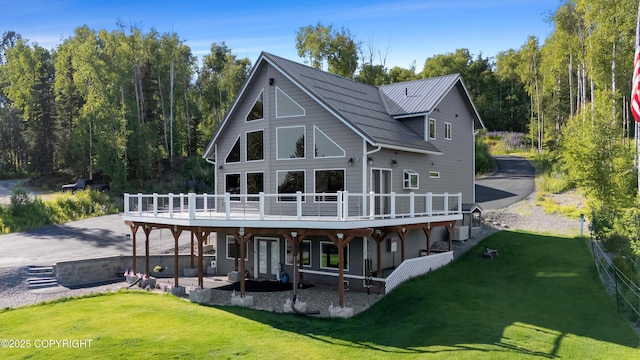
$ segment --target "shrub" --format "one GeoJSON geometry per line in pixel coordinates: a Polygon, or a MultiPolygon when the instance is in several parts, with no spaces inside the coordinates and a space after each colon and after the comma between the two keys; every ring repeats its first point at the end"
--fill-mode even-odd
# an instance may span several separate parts
{"type": "Polygon", "coordinates": [[[489,152],[489,148],[485,142],[478,138],[475,144],[475,158],[476,168],[475,170],[476,174],[484,174],[489,173],[494,170],[495,165],[495,161],[492,157],[489,152]]]}

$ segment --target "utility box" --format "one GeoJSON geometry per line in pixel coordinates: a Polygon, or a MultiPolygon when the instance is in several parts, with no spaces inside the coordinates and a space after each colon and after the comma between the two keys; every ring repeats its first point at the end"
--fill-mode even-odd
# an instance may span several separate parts
{"type": "Polygon", "coordinates": [[[469,239],[469,227],[465,225],[463,226],[457,226],[453,228],[453,232],[452,239],[458,241],[464,241],[469,239]]]}

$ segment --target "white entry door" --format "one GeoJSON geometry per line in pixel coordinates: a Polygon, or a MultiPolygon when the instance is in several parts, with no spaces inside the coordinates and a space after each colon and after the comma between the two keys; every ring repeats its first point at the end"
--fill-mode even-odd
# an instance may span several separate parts
{"type": "Polygon", "coordinates": [[[280,262],[279,241],[277,238],[264,238],[256,237],[256,246],[257,268],[258,278],[276,280],[278,275],[280,262]]]}

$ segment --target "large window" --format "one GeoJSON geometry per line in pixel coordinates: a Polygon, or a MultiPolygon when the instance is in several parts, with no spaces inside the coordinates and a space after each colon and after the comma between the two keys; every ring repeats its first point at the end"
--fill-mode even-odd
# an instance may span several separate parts
{"type": "Polygon", "coordinates": [[[284,92],[280,88],[276,86],[276,117],[279,118],[301,116],[305,116],[305,109],[303,108],[284,92]]]}
{"type": "MultiPolygon", "coordinates": [[[[240,194],[240,175],[239,173],[237,174],[226,174],[225,177],[225,193],[236,194],[240,194]]],[[[239,201],[241,197],[237,197],[231,196],[231,200],[234,201],[239,201]]]]}
{"type": "MultiPolygon", "coordinates": [[[[231,259],[240,258],[239,248],[238,244],[235,239],[233,235],[227,235],[226,238],[226,246],[227,252],[226,257],[227,259],[231,259]]],[[[248,261],[248,242],[246,242],[245,245],[245,261],[248,261]]]]}
{"type": "MultiPolygon", "coordinates": [[[[311,241],[305,240],[299,245],[300,247],[298,254],[298,263],[300,260],[302,257],[302,262],[305,267],[311,266],[311,241]]],[[[293,265],[293,258],[292,247],[289,241],[287,239],[286,246],[286,265],[293,265]]]]}
{"type": "Polygon", "coordinates": [[[263,132],[261,129],[260,131],[246,132],[246,160],[249,161],[264,160],[264,151],[263,136],[263,132]]]}
{"type": "MultiPolygon", "coordinates": [[[[294,194],[298,191],[305,193],[305,173],[302,169],[297,171],[277,171],[277,182],[278,184],[277,193],[282,194],[294,194]]],[[[296,196],[279,196],[277,201],[296,201],[296,196]]],[[[301,201],[305,201],[304,196],[301,201]]]]}
{"type": "Polygon", "coordinates": [[[263,111],[263,92],[261,91],[253,105],[251,110],[250,111],[247,115],[246,119],[247,121],[260,120],[264,118],[263,111]]]}
{"type": "Polygon", "coordinates": [[[432,139],[436,139],[436,120],[434,119],[429,119],[429,138],[432,139]]]}
{"type": "Polygon", "coordinates": [[[344,157],[345,153],[344,149],[337,145],[334,141],[318,128],[314,126],[314,158],[335,157],[344,157]]]}
{"type": "Polygon", "coordinates": [[[277,143],[276,155],[278,160],[301,158],[305,158],[305,126],[296,126],[294,127],[280,127],[276,129],[277,143]]]}
{"type": "MultiPolygon", "coordinates": [[[[249,172],[246,174],[247,188],[247,194],[259,194],[260,192],[264,192],[264,173],[260,172],[249,172]]],[[[259,197],[248,197],[246,201],[259,201],[259,197]]]]}
{"type": "MultiPolygon", "coordinates": [[[[321,256],[320,267],[326,269],[339,269],[339,262],[338,249],[336,245],[331,242],[321,242],[320,245],[321,252],[321,256]]],[[[344,257],[343,259],[344,269],[348,271],[349,245],[343,251],[344,257]]]]}
{"type": "Polygon", "coordinates": [[[225,159],[225,163],[235,163],[240,162],[240,138],[239,136],[225,159]]]}
{"type": "Polygon", "coordinates": [[[336,192],[344,190],[344,170],[315,170],[315,193],[319,194],[326,193],[332,195],[316,195],[315,201],[320,202],[333,202],[337,201],[336,192]]]}

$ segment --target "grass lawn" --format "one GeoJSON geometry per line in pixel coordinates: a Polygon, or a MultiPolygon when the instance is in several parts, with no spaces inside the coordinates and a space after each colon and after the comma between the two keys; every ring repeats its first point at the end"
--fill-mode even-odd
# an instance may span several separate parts
{"type": "Polygon", "coordinates": [[[639,339],[622,317],[598,280],[585,240],[512,232],[501,232],[488,238],[452,264],[403,284],[367,311],[348,320],[307,318],[232,307],[215,308],[196,305],[175,297],[135,291],[63,301],[0,312],[0,339],[31,340],[31,349],[0,349],[0,358],[58,359],[79,358],[159,358],[348,359],[397,358],[469,359],[524,359],[547,358],[578,359],[640,359],[639,339]],[[34,348],[35,341],[44,339],[92,340],[89,348],[34,348]],[[487,259],[480,256],[485,246],[500,250],[499,258],[487,259]]]}

